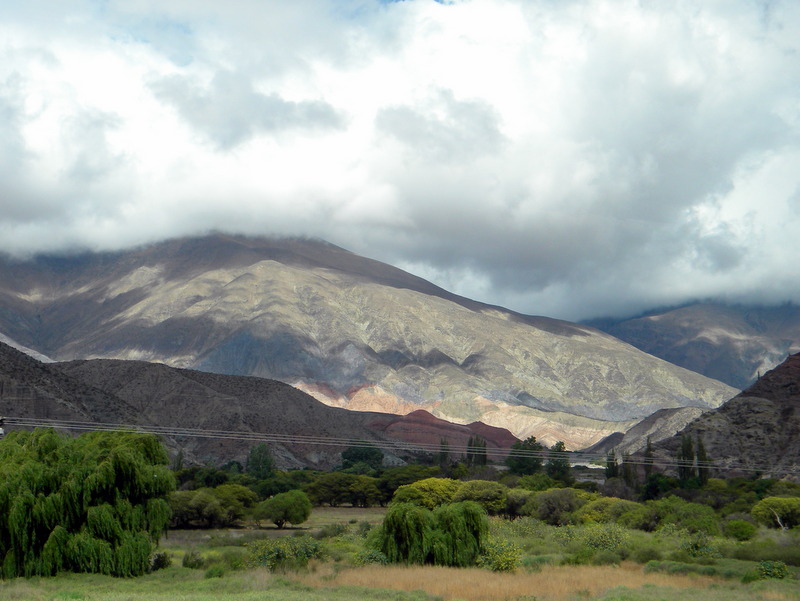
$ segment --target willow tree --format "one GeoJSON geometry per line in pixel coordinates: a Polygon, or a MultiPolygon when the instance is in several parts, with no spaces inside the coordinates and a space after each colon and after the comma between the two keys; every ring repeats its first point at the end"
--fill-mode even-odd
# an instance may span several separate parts
{"type": "Polygon", "coordinates": [[[164,497],[175,487],[174,477],[166,466],[168,458],[162,445],[153,435],[137,433],[93,432],[74,438],[58,434],[51,430],[15,431],[0,442],[0,562],[3,578],[53,575],[60,571],[87,572],[126,576],[141,575],[149,569],[150,556],[169,519],[170,509],[164,497]]]}
{"type": "Polygon", "coordinates": [[[411,503],[398,503],[391,506],[384,519],[378,543],[380,549],[391,563],[428,564],[461,567],[474,565],[483,549],[488,532],[488,521],[485,510],[475,502],[464,501],[441,506],[433,511],[411,503]]]}

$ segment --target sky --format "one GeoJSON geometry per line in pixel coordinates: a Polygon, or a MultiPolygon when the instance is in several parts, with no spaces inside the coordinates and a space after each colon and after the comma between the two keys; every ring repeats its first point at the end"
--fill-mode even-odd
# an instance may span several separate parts
{"type": "Polygon", "coordinates": [[[175,237],[218,231],[243,234],[316,237],[420,275],[455,293],[527,313],[576,320],[602,316],[628,316],[655,307],[706,299],[767,304],[800,300],[800,2],[741,0],[476,0],[383,2],[378,0],[70,0],[5,0],[0,7],[0,251],[24,258],[42,252],[120,249],[175,237]]]}

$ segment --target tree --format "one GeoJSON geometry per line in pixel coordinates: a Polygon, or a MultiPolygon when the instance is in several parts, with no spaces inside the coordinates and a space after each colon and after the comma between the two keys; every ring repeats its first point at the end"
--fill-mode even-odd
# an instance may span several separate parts
{"type": "Polygon", "coordinates": [[[757,503],[751,510],[751,515],[757,520],[767,525],[771,526],[776,525],[784,530],[800,525],[800,498],[796,497],[766,497],[757,503]]]}
{"type": "Polygon", "coordinates": [[[654,451],[652,446],[650,436],[647,437],[646,447],[643,455],[644,459],[644,474],[646,480],[653,472],[654,456],[654,451]]]}
{"type": "Polygon", "coordinates": [[[472,480],[463,483],[456,493],[453,497],[453,502],[468,501],[473,501],[480,504],[489,515],[499,515],[505,512],[506,506],[506,497],[508,490],[506,486],[497,482],[484,480],[472,480]]]}
{"type": "Polygon", "coordinates": [[[487,464],[487,457],[486,440],[476,434],[468,439],[467,447],[466,462],[469,467],[478,466],[482,466],[487,464]]]}
{"type": "Polygon", "coordinates": [[[698,433],[697,442],[697,449],[696,453],[697,465],[697,475],[701,485],[704,486],[708,481],[710,477],[712,468],[712,463],[710,458],[707,453],[701,438],[698,433]]]}
{"type": "Polygon", "coordinates": [[[605,477],[607,480],[613,478],[619,477],[619,467],[614,449],[613,449],[607,454],[605,472],[605,477]]]}
{"type": "Polygon", "coordinates": [[[322,473],[305,487],[305,491],[310,497],[315,505],[327,504],[333,508],[347,502],[351,499],[351,485],[358,480],[358,475],[339,472],[331,472],[329,473],[322,473]]]}
{"type": "Polygon", "coordinates": [[[311,514],[312,508],[311,501],[305,493],[299,490],[293,490],[286,492],[280,493],[258,505],[254,515],[255,519],[267,519],[271,521],[281,530],[287,522],[296,525],[305,522],[311,514]]]}
{"type": "Polygon", "coordinates": [[[681,439],[681,445],[678,452],[677,459],[677,468],[678,476],[681,486],[685,487],[692,479],[696,477],[695,458],[694,448],[690,434],[684,434],[681,439]]]}
{"type": "Polygon", "coordinates": [[[411,503],[431,509],[452,502],[454,496],[461,486],[460,482],[455,480],[444,478],[428,478],[406,485],[400,486],[396,491],[393,498],[393,503],[411,503]]]}
{"type": "Polygon", "coordinates": [[[571,471],[571,467],[568,454],[566,450],[564,442],[558,440],[549,450],[548,459],[545,465],[545,471],[548,476],[569,485],[574,481],[571,471]]]}
{"type": "Polygon", "coordinates": [[[392,563],[423,564],[464,567],[475,564],[484,546],[488,531],[488,521],[484,510],[475,503],[466,501],[442,506],[434,511],[412,504],[403,503],[393,504],[384,518],[378,543],[379,549],[392,563]]]}
{"type": "Polygon", "coordinates": [[[363,463],[373,470],[377,470],[381,468],[383,462],[384,456],[383,452],[378,447],[371,445],[350,446],[341,454],[343,463],[342,464],[343,469],[348,469],[359,463],[363,463]]]}
{"type": "Polygon", "coordinates": [[[449,444],[446,438],[441,438],[439,451],[436,456],[436,462],[441,468],[445,468],[448,464],[449,460],[449,444]]]}
{"type": "Polygon", "coordinates": [[[273,470],[273,460],[268,446],[264,443],[259,443],[250,449],[246,462],[246,472],[254,477],[258,480],[269,478],[273,470]]]}
{"type": "Polygon", "coordinates": [[[535,439],[534,435],[522,441],[515,442],[512,446],[509,455],[505,461],[510,473],[518,475],[529,475],[541,470],[543,462],[544,446],[535,439]]]}
{"type": "Polygon", "coordinates": [[[169,520],[170,510],[165,497],[175,486],[174,476],[167,467],[168,456],[156,436],[140,433],[92,432],[73,438],[57,434],[51,430],[15,431],[0,441],[0,564],[5,578],[53,575],[60,571],[89,572],[125,576],[141,575],[149,569],[151,554],[159,537],[169,520]]]}

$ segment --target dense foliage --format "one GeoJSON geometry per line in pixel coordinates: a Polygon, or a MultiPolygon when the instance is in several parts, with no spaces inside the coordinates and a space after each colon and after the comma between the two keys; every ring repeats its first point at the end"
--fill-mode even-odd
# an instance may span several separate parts
{"type": "Polygon", "coordinates": [[[174,477],[166,466],[168,458],[160,442],[152,435],[136,433],[91,432],[75,438],[57,434],[51,430],[13,432],[0,442],[0,557],[3,577],[53,575],[60,571],[90,572],[124,576],[138,576],[149,570],[151,553],[170,516],[170,509],[164,497],[175,487],[174,477]]]}
{"type": "Polygon", "coordinates": [[[311,514],[312,508],[311,502],[306,494],[299,490],[292,490],[284,493],[280,493],[264,501],[257,506],[254,515],[255,519],[266,519],[272,521],[280,530],[287,523],[297,525],[306,521],[311,514]]]}
{"type": "Polygon", "coordinates": [[[463,567],[475,564],[484,547],[485,540],[488,534],[488,521],[485,511],[475,502],[466,501],[443,505],[432,511],[418,505],[407,503],[393,504],[385,516],[379,539],[379,549],[392,563],[423,564],[463,567]]]}

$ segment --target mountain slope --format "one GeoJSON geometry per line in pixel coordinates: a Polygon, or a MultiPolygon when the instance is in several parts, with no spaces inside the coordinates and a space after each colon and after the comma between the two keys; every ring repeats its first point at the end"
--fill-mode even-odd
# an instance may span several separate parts
{"type": "Polygon", "coordinates": [[[132,251],[0,263],[0,332],[55,359],[94,358],[138,359],[212,372],[273,378],[298,386],[328,404],[357,409],[402,413],[424,408],[443,418],[460,423],[479,421],[510,429],[517,436],[535,435],[547,442],[563,439],[573,448],[586,446],[661,408],[686,406],[715,407],[735,393],[731,388],[656,359],[591,328],[551,319],[526,316],[461,298],[400,270],[319,241],[251,239],[218,235],[203,238],[176,240],[132,251]]]}
{"type": "MultiPolygon", "coordinates": [[[[95,360],[46,365],[0,342],[0,415],[7,416],[9,429],[26,419],[106,423],[148,427],[163,427],[207,431],[279,435],[283,437],[310,436],[321,440],[320,444],[309,444],[296,441],[273,442],[269,445],[280,467],[332,467],[340,462],[339,454],[345,447],[333,440],[373,441],[378,446],[400,441],[437,447],[444,438],[453,449],[464,448],[472,435],[479,434],[486,440],[488,453],[500,457],[517,440],[508,431],[478,423],[467,425],[451,424],[423,412],[404,416],[349,411],[329,407],[283,383],[259,378],[202,373],[138,361],[95,360]]],[[[203,463],[236,459],[243,463],[253,440],[234,436],[201,437],[173,435],[161,438],[174,453],[180,448],[188,461],[203,463]]]]}
{"type": "Polygon", "coordinates": [[[800,351],[800,307],[792,304],[770,307],[700,303],[651,313],[644,316],[622,320],[594,320],[587,323],[631,344],[637,348],[673,363],[741,389],[750,385],[762,374],[778,365],[787,355],[800,351]]]}
{"type": "Polygon", "coordinates": [[[797,478],[800,461],[800,353],[789,357],[775,369],[768,372],[749,388],[717,409],[707,412],[696,419],[675,436],[655,445],[657,456],[674,459],[681,443],[682,436],[687,434],[694,440],[701,438],[707,452],[717,468],[729,473],[739,472],[749,476],[758,473],[776,477],[780,477],[790,474],[797,478]]]}

